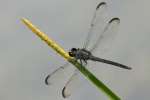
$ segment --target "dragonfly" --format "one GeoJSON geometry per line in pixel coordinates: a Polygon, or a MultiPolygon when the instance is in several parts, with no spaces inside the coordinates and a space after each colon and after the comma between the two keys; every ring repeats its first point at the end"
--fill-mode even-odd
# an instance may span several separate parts
{"type": "MultiPolygon", "coordinates": [[[[116,35],[118,29],[119,23],[120,25],[120,20],[118,17],[108,18],[108,7],[106,2],[100,2],[97,6],[93,16],[92,20],[90,24],[90,28],[89,28],[87,36],[85,40],[82,48],[73,48],[67,53],[72,57],[73,57],[83,65],[83,64],[85,65],[89,64],[86,62],[90,60],[93,61],[95,61],[111,65],[125,69],[131,70],[131,67],[109,60],[94,56],[93,53],[99,50],[99,52],[103,52],[107,51],[108,48],[109,50],[109,46],[116,35]]],[[[64,98],[68,98],[76,89],[77,82],[79,82],[79,76],[80,72],[76,69],[74,69],[74,72],[70,78],[66,83],[62,90],[62,95],[64,98]]],[[[51,85],[52,80],[58,78],[61,73],[65,73],[65,69],[70,66],[68,65],[70,64],[66,63],[48,75],[47,76],[45,79],[45,84],[47,85],[51,85]]]]}

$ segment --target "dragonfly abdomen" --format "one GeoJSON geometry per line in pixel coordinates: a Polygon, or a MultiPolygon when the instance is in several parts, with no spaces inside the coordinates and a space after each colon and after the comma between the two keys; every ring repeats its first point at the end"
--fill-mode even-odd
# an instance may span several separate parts
{"type": "Polygon", "coordinates": [[[98,61],[104,63],[116,66],[122,68],[131,70],[130,69],[132,68],[125,65],[112,61],[100,58],[94,56],[90,56],[90,58],[89,59],[94,61],[98,61]]]}

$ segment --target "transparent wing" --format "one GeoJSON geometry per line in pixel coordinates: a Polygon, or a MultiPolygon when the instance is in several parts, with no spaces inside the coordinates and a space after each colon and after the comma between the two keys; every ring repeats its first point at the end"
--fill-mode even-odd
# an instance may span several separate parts
{"type": "MultiPolygon", "coordinates": [[[[65,85],[62,91],[62,96],[65,98],[69,97],[71,94],[71,93],[75,92],[76,89],[79,88],[80,84],[81,84],[81,80],[78,78],[80,78],[79,75],[80,74],[78,70],[76,68],[74,72],[72,75],[65,85]]],[[[65,64],[54,71],[48,75],[47,76],[45,79],[45,84],[48,85],[52,85],[56,83],[57,81],[58,83],[58,81],[66,71],[69,66],[69,63],[67,63],[65,64]]]]}
{"type": "Polygon", "coordinates": [[[93,46],[93,45],[92,41],[93,43],[98,34],[99,35],[100,32],[101,34],[101,30],[103,30],[105,26],[107,17],[108,16],[107,11],[107,4],[104,2],[102,2],[98,4],[94,13],[93,17],[91,21],[90,27],[88,31],[88,34],[86,38],[84,43],[83,48],[87,48],[93,46]],[[97,30],[98,32],[98,33],[96,32],[97,30]],[[93,38],[94,40],[92,40],[93,38]]]}
{"type": "Polygon", "coordinates": [[[96,11],[91,23],[91,28],[90,28],[83,48],[87,48],[86,49],[91,51],[92,52],[96,51],[97,47],[99,50],[99,52],[103,52],[108,50],[112,42],[112,41],[116,35],[117,31],[120,21],[120,19],[118,18],[113,18],[109,20],[108,21],[109,16],[108,15],[107,6],[105,2],[100,3],[97,7],[96,10],[96,11]],[[98,48],[99,47],[101,48],[98,48]]]}
{"type": "Polygon", "coordinates": [[[63,89],[62,90],[62,96],[65,98],[67,98],[78,89],[79,89],[79,88],[81,85],[81,81],[79,76],[80,72],[77,70],[76,69],[74,73],[65,85],[63,89]]]}
{"type": "Polygon", "coordinates": [[[98,49],[102,52],[103,51],[107,51],[114,39],[117,33],[118,27],[120,23],[120,19],[118,18],[112,18],[107,24],[106,26],[102,32],[99,36],[95,43],[93,45],[89,50],[92,52],[93,52],[99,47],[97,46],[101,47],[98,49]]]}
{"type": "Polygon", "coordinates": [[[45,84],[47,85],[51,85],[57,83],[55,82],[59,82],[58,81],[62,76],[65,72],[69,66],[69,63],[68,62],[66,63],[62,66],[61,66],[57,69],[48,75],[47,76],[45,79],[45,84]]]}

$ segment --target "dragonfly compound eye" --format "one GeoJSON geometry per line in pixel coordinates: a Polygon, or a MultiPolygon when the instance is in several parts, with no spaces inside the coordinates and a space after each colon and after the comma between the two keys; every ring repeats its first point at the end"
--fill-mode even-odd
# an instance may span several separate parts
{"type": "Polygon", "coordinates": [[[69,52],[69,56],[74,57],[74,54],[71,52],[69,52]]]}
{"type": "Polygon", "coordinates": [[[73,52],[78,50],[76,48],[72,48],[71,51],[73,52]]]}

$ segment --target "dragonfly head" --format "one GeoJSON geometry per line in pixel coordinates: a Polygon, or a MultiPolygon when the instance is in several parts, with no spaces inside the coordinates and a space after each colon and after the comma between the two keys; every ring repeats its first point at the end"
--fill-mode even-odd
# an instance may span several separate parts
{"type": "Polygon", "coordinates": [[[69,53],[69,56],[74,57],[75,57],[77,50],[76,48],[72,48],[68,53],[69,53]]]}

